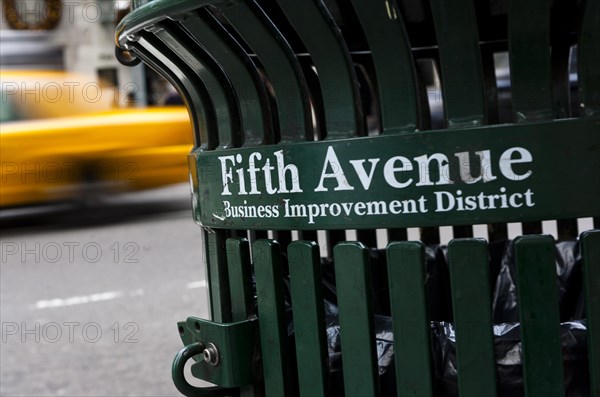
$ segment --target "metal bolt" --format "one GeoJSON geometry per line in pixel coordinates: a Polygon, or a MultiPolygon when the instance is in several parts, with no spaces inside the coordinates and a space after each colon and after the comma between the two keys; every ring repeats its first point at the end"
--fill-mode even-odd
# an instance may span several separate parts
{"type": "Polygon", "coordinates": [[[219,354],[218,350],[214,344],[210,342],[203,352],[204,361],[209,364],[213,366],[217,366],[219,363],[219,354]]]}

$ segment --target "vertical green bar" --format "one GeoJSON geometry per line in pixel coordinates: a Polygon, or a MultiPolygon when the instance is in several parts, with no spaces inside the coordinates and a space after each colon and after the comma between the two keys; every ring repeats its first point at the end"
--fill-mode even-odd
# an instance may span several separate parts
{"type": "MultiPolygon", "coordinates": [[[[196,15],[190,15],[180,23],[208,54],[212,56],[222,69],[232,84],[235,91],[236,99],[235,103],[239,108],[242,124],[242,131],[234,131],[234,136],[231,137],[231,144],[235,146],[242,142],[248,144],[272,143],[273,128],[266,116],[270,117],[270,109],[264,106],[267,101],[267,93],[263,84],[256,84],[259,74],[254,64],[240,45],[221,24],[213,14],[205,8],[196,15]]],[[[182,39],[192,39],[183,35],[182,39]]]]}
{"type": "MultiPolygon", "coordinates": [[[[183,45],[177,38],[173,36],[172,32],[165,29],[160,29],[155,32],[155,36],[148,35],[146,39],[148,42],[152,41],[154,46],[153,50],[159,53],[163,53],[167,58],[169,63],[174,62],[180,63],[188,68],[182,68],[185,72],[185,79],[193,81],[194,91],[198,91],[204,87],[210,97],[211,107],[215,113],[220,146],[228,146],[235,129],[230,105],[228,101],[228,92],[231,92],[231,88],[223,85],[218,75],[219,71],[214,64],[212,68],[203,61],[202,63],[197,57],[196,51],[201,51],[197,47],[193,50],[183,45]]],[[[168,63],[166,66],[172,69],[168,63]]],[[[151,47],[145,46],[150,50],[151,47]]]]}
{"type": "MultiPolygon", "coordinates": [[[[252,275],[249,245],[248,239],[239,237],[240,238],[229,238],[226,242],[227,263],[229,275],[231,299],[231,303],[232,321],[234,322],[246,320],[252,313],[253,298],[252,285],[252,275]]],[[[247,385],[240,388],[240,397],[254,396],[258,395],[256,385],[247,385]]]]}
{"type": "Polygon", "coordinates": [[[393,242],[387,248],[387,255],[391,309],[392,314],[394,341],[394,354],[396,374],[397,392],[398,396],[417,396],[422,397],[433,396],[431,368],[430,338],[431,330],[427,314],[425,290],[426,273],[425,248],[421,242],[414,242],[393,242]]]}
{"type": "Polygon", "coordinates": [[[326,396],[328,363],[324,309],[321,280],[321,268],[318,245],[313,242],[305,241],[298,241],[290,244],[288,248],[288,257],[290,272],[296,351],[298,366],[300,396],[326,396]]]}
{"type": "Polygon", "coordinates": [[[555,115],[552,90],[551,56],[550,47],[550,11],[553,0],[531,0],[527,1],[515,0],[508,0],[508,29],[510,74],[513,108],[516,121],[521,122],[530,120],[553,119],[555,115]]]}
{"type": "Polygon", "coordinates": [[[251,312],[252,298],[252,286],[249,244],[247,238],[230,238],[226,240],[227,261],[230,283],[232,319],[234,322],[246,320],[251,312]]]}
{"type": "Polygon", "coordinates": [[[459,392],[461,396],[496,396],[496,374],[491,307],[491,299],[487,242],[482,239],[467,238],[451,240],[448,249],[452,294],[452,301],[456,332],[456,351],[458,371],[459,392]]]}
{"type": "Polygon", "coordinates": [[[285,38],[260,7],[255,0],[230,4],[221,10],[251,49],[257,55],[269,78],[276,98],[282,140],[296,142],[305,139],[313,139],[314,133],[310,116],[310,108],[308,88],[299,63],[292,49],[285,38]]]}
{"type": "Polygon", "coordinates": [[[278,4],[298,34],[309,53],[318,73],[324,108],[327,138],[332,139],[348,138],[354,135],[363,136],[365,131],[362,108],[355,69],[347,47],[339,29],[329,12],[321,0],[276,0],[271,2],[278,4]]]}
{"type": "Polygon", "coordinates": [[[600,3],[596,0],[587,0],[585,3],[585,9],[582,13],[583,18],[578,43],[578,56],[579,88],[583,115],[588,116],[600,115],[600,3]]]}
{"type": "Polygon", "coordinates": [[[191,91],[195,88],[189,80],[185,79],[180,80],[178,76],[184,75],[177,65],[171,62],[170,66],[177,68],[173,70],[159,61],[167,55],[164,55],[161,58],[151,55],[146,49],[142,47],[143,39],[141,39],[135,49],[136,55],[152,68],[157,71],[171,83],[181,94],[190,111],[189,113],[193,128],[194,146],[194,150],[205,150],[208,148],[214,148],[218,142],[216,133],[208,134],[209,126],[214,119],[210,112],[206,107],[206,97],[201,95],[201,92],[191,91]]]}
{"type": "Polygon", "coordinates": [[[213,232],[205,232],[205,238],[206,244],[208,277],[211,300],[211,306],[212,320],[216,322],[225,323],[231,322],[231,301],[229,288],[228,271],[226,262],[225,241],[225,230],[218,230],[213,232]]]}
{"type": "Polygon", "coordinates": [[[581,237],[582,245],[583,270],[584,276],[585,303],[587,317],[588,341],[588,355],[591,384],[591,395],[596,397],[600,396],[600,230],[594,230],[583,233],[581,237]]]}
{"type": "Polygon", "coordinates": [[[472,0],[449,1],[445,0],[430,0],[431,8],[439,47],[445,115],[449,128],[477,126],[485,123],[485,101],[483,72],[475,8],[472,0]]]}
{"type": "Polygon", "coordinates": [[[373,318],[371,290],[371,281],[368,256],[368,251],[360,242],[343,242],[334,247],[334,262],[338,300],[344,386],[346,397],[359,396],[363,397],[376,396],[378,391],[378,367],[375,346],[375,336],[373,326],[373,318]]]}
{"type": "Polygon", "coordinates": [[[398,6],[393,2],[386,0],[375,0],[371,1],[357,0],[352,0],[351,3],[360,22],[369,46],[377,76],[378,92],[381,98],[380,102],[383,132],[393,131],[414,132],[417,124],[417,106],[414,61],[408,36],[398,6]]]}
{"type": "Polygon", "coordinates": [[[519,307],[524,365],[523,371],[526,397],[546,396],[544,397],[564,396],[564,386],[558,303],[555,259],[554,250],[554,239],[550,236],[531,235],[521,237],[515,240],[515,253],[517,268],[519,307]]]}
{"type": "Polygon", "coordinates": [[[254,264],[261,344],[263,370],[266,396],[287,396],[286,389],[285,372],[286,358],[285,346],[287,335],[287,327],[284,310],[283,282],[280,262],[281,258],[279,244],[273,240],[258,240],[253,245],[252,255],[254,264]]]}

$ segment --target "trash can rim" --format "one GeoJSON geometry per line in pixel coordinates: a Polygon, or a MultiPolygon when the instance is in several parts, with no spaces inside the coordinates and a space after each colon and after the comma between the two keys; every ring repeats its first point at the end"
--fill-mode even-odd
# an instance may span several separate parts
{"type": "Polygon", "coordinates": [[[136,34],[140,31],[151,27],[158,22],[167,19],[176,19],[189,11],[209,5],[220,6],[238,2],[238,0],[202,0],[198,1],[190,0],[152,0],[147,3],[142,5],[138,8],[134,9],[121,20],[116,29],[115,41],[117,46],[123,49],[128,49],[127,42],[136,40],[136,34]]]}

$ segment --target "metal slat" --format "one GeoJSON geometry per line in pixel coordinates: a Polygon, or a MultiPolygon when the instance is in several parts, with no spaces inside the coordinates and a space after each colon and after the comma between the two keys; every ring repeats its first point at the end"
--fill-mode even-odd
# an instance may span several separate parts
{"type": "Polygon", "coordinates": [[[409,240],[408,237],[408,233],[406,228],[395,228],[393,229],[387,229],[387,234],[388,240],[389,242],[400,241],[404,241],[409,240]]]}
{"type": "Polygon", "coordinates": [[[307,231],[301,230],[303,231],[299,231],[299,239],[302,240],[312,241],[318,244],[318,236],[317,231],[307,231]]]}
{"type": "Polygon", "coordinates": [[[458,371],[459,394],[466,396],[488,396],[492,397],[496,395],[496,371],[494,353],[493,326],[492,326],[490,281],[487,244],[485,240],[469,238],[452,240],[448,247],[448,260],[450,271],[453,313],[456,330],[456,352],[458,371]]]}
{"type": "Polygon", "coordinates": [[[440,0],[430,0],[433,18],[435,25],[440,57],[441,75],[445,115],[448,128],[472,127],[486,124],[485,91],[476,17],[473,1],[469,0],[454,1],[440,0]]]}
{"type": "Polygon", "coordinates": [[[163,65],[140,46],[132,48],[136,55],[145,63],[161,75],[173,85],[181,96],[188,110],[193,129],[194,147],[197,148],[206,149],[208,116],[206,112],[207,109],[202,105],[202,100],[195,90],[190,92],[188,87],[169,69],[163,65]]]}
{"type": "Polygon", "coordinates": [[[356,231],[356,239],[361,242],[368,247],[373,248],[377,248],[377,241],[376,230],[372,229],[361,229],[356,231]]]}
{"type": "Polygon", "coordinates": [[[418,128],[423,131],[432,129],[432,113],[429,95],[430,94],[428,85],[428,80],[430,80],[430,76],[426,75],[425,71],[428,60],[426,59],[417,59],[416,64],[417,82],[416,80],[417,88],[417,102],[419,113],[418,128]]]}
{"type": "Polygon", "coordinates": [[[229,238],[226,242],[226,249],[227,263],[230,283],[232,318],[233,322],[246,320],[252,313],[252,301],[253,297],[252,286],[252,279],[250,258],[249,243],[246,238],[229,238]]]}
{"type": "Polygon", "coordinates": [[[155,35],[164,45],[170,49],[173,56],[187,64],[191,73],[186,77],[196,76],[199,81],[195,81],[194,84],[202,84],[210,95],[217,118],[217,126],[219,141],[219,147],[230,147],[241,134],[241,130],[238,106],[234,99],[233,88],[214,60],[209,63],[214,63],[213,67],[207,64],[211,56],[204,51],[200,46],[191,44],[192,40],[182,40],[175,36],[177,29],[173,28],[167,29],[157,29],[155,35]],[[184,47],[183,42],[190,43],[184,47]]]}
{"type": "Polygon", "coordinates": [[[268,78],[276,98],[281,139],[283,141],[296,142],[300,140],[312,140],[314,136],[309,99],[309,91],[300,66],[293,51],[285,38],[254,0],[231,4],[221,10],[252,50],[257,55],[265,69],[268,78]]]}
{"type": "MultiPolygon", "coordinates": [[[[476,16],[473,2],[469,0],[457,1],[437,0],[430,0],[433,19],[435,24],[439,53],[445,119],[448,128],[456,128],[473,127],[487,124],[485,83],[479,42],[476,16]]],[[[455,237],[473,237],[471,226],[453,226],[455,237]]]]}
{"type": "Polygon", "coordinates": [[[321,277],[321,268],[319,252],[319,248],[316,243],[307,241],[297,241],[290,244],[288,248],[288,258],[290,271],[291,291],[294,319],[294,327],[300,396],[323,396],[327,395],[328,370],[328,357],[321,277]]]}
{"type": "Polygon", "coordinates": [[[378,392],[378,367],[375,346],[375,336],[373,324],[373,318],[371,288],[371,280],[368,250],[359,242],[343,242],[334,247],[334,262],[338,300],[344,386],[346,396],[376,396],[378,392]]]}
{"type": "MultiPolygon", "coordinates": [[[[509,237],[511,231],[508,223],[493,223],[489,225],[488,237],[489,237],[488,241],[492,242],[497,241],[509,239],[513,239],[513,237],[509,237]]],[[[522,230],[520,224],[518,224],[519,229],[522,230]]],[[[513,223],[511,225],[518,225],[513,223]]],[[[523,234],[521,232],[519,235],[523,234]]]]}
{"type": "Polygon", "coordinates": [[[157,40],[151,35],[147,35],[151,41],[148,41],[144,36],[139,39],[135,48],[135,52],[142,59],[151,66],[159,70],[167,72],[165,74],[172,83],[179,82],[176,86],[181,86],[189,98],[189,102],[193,103],[193,108],[197,113],[190,115],[194,123],[199,128],[195,134],[197,140],[196,145],[201,149],[213,149],[218,145],[217,126],[217,118],[211,98],[209,94],[201,82],[199,83],[192,78],[193,74],[188,69],[187,65],[179,65],[174,62],[175,57],[170,57],[170,51],[157,40]]]}
{"type": "Polygon", "coordinates": [[[520,122],[547,119],[553,119],[555,114],[553,101],[550,44],[550,18],[551,0],[533,0],[525,2],[517,0],[509,0],[508,17],[508,32],[511,88],[514,116],[515,121],[520,122]]]}
{"type": "Polygon", "coordinates": [[[266,395],[271,396],[288,396],[289,386],[286,381],[285,368],[287,361],[287,355],[285,349],[287,334],[287,328],[284,310],[283,281],[281,269],[281,258],[279,244],[273,240],[258,240],[253,245],[253,250],[252,254],[255,271],[256,288],[261,344],[263,372],[266,395]]]}
{"type": "MultiPolygon", "coordinates": [[[[570,64],[570,55],[572,42],[568,23],[553,23],[550,40],[551,50],[552,85],[555,107],[554,119],[567,118],[571,117],[570,78],[569,74],[570,64]]],[[[555,1],[553,5],[553,15],[568,15],[572,5],[568,2],[555,1]]]]}
{"type": "Polygon", "coordinates": [[[322,141],[326,139],[327,129],[325,118],[324,105],[324,101],[320,84],[316,69],[312,63],[312,59],[307,56],[300,56],[298,59],[310,92],[311,116],[311,122],[314,123],[315,129],[315,133],[313,139],[317,141],[322,141]]]}
{"type": "Polygon", "coordinates": [[[414,132],[417,125],[416,74],[411,48],[406,30],[397,4],[388,0],[378,0],[369,2],[362,0],[352,0],[352,5],[361,24],[369,45],[375,68],[379,93],[383,133],[396,132],[414,132]]]}
{"type": "Polygon", "coordinates": [[[473,225],[458,225],[452,227],[453,238],[469,238],[474,237],[473,234],[473,225]]]}
{"type": "Polygon", "coordinates": [[[231,141],[232,145],[238,147],[242,141],[244,145],[257,145],[263,143],[274,143],[273,128],[270,109],[266,90],[262,82],[257,69],[251,59],[214,16],[207,9],[202,9],[199,15],[190,16],[181,22],[194,39],[216,60],[232,84],[240,111],[243,135],[231,141]]]}
{"type": "Polygon", "coordinates": [[[420,234],[421,238],[420,239],[426,244],[440,244],[440,237],[439,228],[437,227],[424,227],[420,228],[420,234]]]}
{"type": "Polygon", "coordinates": [[[431,355],[430,351],[431,333],[427,312],[425,291],[424,287],[426,280],[425,246],[420,242],[392,242],[387,248],[387,257],[391,308],[394,334],[394,355],[396,374],[397,396],[417,396],[422,397],[433,396],[433,392],[431,372],[431,355]]]}
{"type": "Polygon", "coordinates": [[[483,76],[485,86],[486,106],[487,113],[485,118],[488,124],[498,124],[499,120],[499,114],[498,93],[497,82],[495,73],[494,50],[483,45],[481,49],[481,57],[483,76]]]}
{"type": "Polygon", "coordinates": [[[322,94],[326,125],[327,139],[333,139],[346,138],[355,135],[361,136],[365,135],[365,129],[359,90],[356,82],[357,78],[349,52],[338,28],[328,11],[320,0],[299,1],[295,0],[275,0],[279,5],[303,41],[317,70],[322,94]]]}
{"type": "MultiPolygon", "coordinates": [[[[253,309],[252,274],[251,266],[249,244],[248,239],[241,237],[231,238],[226,240],[226,249],[227,263],[230,285],[232,322],[242,321],[247,319],[254,314],[253,309]]],[[[248,397],[261,395],[261,385],[247,385],[240,388],[239,397],[248,397]]]]}
{"type": "Polygon", "coordinates": [[[326,231],[325,231],[327,238],[327,243],[329,255],[331,257],[333,257],[333,248],[338,244],[344,241],[346,241],[346,235],[345,230],[328,230],[326,231]]]}
{"type": "Polygon", "coordinates": [[[207,269],[211,302],[211,319],[216,322],[223,323],[228,323],[232,321],[231,314],[231,299],[229,287],[229,278],[226,260],[225,242],[226,238],[226,230],[217,230],[213,232],[204,232],[205,248],[207,255],[207,269]]]}
{"type": "Polygon", "coordinates": [[[600,3],[596,0],[587,0],[585,6],[581,30],[578,45],[578,58],[579,88],[583,115],[588,116],[600,115],[600,3]]]}
{"type": "Polygon", "coordinates": [[[556,221],[557,233],[558,237],[555,237],[555,239],[560,240],[576,239],[578,235],[578,228],[577,219],[565,219],[556,221]]]}
{"type": "Polygon", "coordinates": [[[600,396],[600,230],[585,232],[581,237],[584,280],[585,301],[587,324],[588,357],[591,383],[591,396],[600,396]]]}
{"type": "Polygon", "coordinates": [[[292,241],[292,232],[287,230],[274,230],[273,233],[273,239],[277,240],[280,245],[281,248],[283,252],[287,251],[288,246],[292,241]]]}
{"type": "Polygon", "coordinates": [[[542,234],[542,225],[541,221],[534,221],[532,222],[523,222],[522,224],[523,234],[530,234],[528,235],[536,234],[534,235],[542,234]]]}
{"type": "Polygon", "coordinates": [[[562,357],[555,260],[554,253],[554,240],[549,236],[532,235],[519,237],[515,242],[515,254],[517,269],[519,308],[523,357],[523,366],[525,393],[526,397],[545,396],[564,396],[563,366],[562,357]]]}

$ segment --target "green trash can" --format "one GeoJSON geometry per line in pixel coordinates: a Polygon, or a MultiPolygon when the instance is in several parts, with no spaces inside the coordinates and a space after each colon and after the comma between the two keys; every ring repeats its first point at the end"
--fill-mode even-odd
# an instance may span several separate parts
{"type": "Polygon", "coordinates": [[[522,369],[511,395],[562,396],[573,386],[564,362],[554,237],[543,233],[548,221],[554,222],[558,240],[576,240],[584,280],[572,287],[586,302],[579,326],[584,336],[585,393],[600,397],[600,230],[600,212],[600,2],[593,0],[567,1],[325,0],[157,0],[137,3],[117,28],[117,57],[128,65],[143,61],[171,82],[181,92],[194,127],[195,146],[189,158],[195,221],[203,228],[211,319],[191,317],[177,324],[184,347],[173,362],[173,380],[183,395],[311,396],[315,395],[482,396],[506,395],[492,312],[496,307],[490,246],[513,236],[507,223],[520,223],[521,235],[510,244],[515,263],[511,287],[518,300],[518,339],[515,343],[522,369]],[[440,278],[427,264],[434,244],[447,264],[449,301],[432,301],[440,278]],[[439,371],[435,329],[451,328],[452,355],[445,358],[455,371],[450,382],[439,371]],[[183,375],[184,364],[193,357],[192,375],[217,385],[207,388],[192,387],[183,375]],[[432,309],[448,303],[449,322],[431,322],[432,309]],[[379,332],[383,320],[394,331],[386,351],[379,332]],[[448,245],[439,246],[440,232],[454,236],[448,245]],[[386,376],[382,357],[394,351],[386,376]]]}

